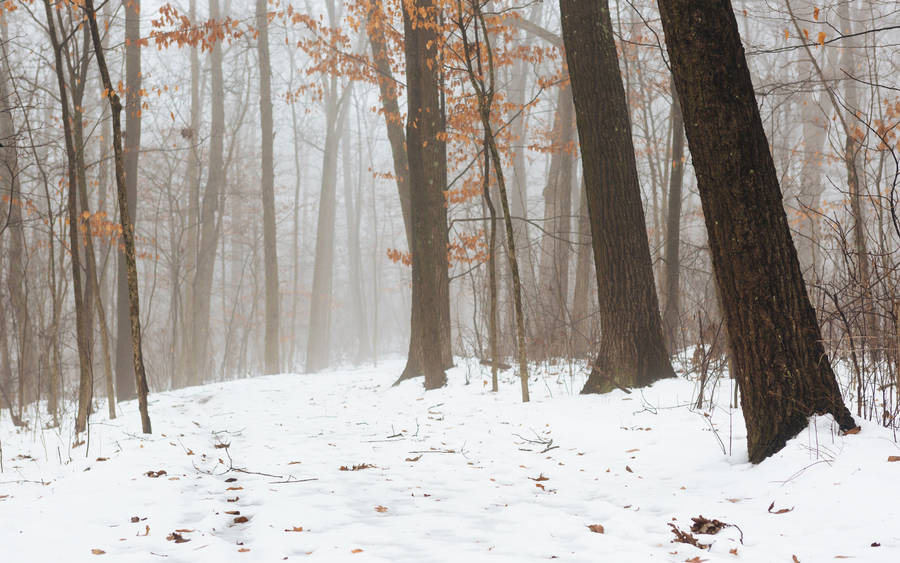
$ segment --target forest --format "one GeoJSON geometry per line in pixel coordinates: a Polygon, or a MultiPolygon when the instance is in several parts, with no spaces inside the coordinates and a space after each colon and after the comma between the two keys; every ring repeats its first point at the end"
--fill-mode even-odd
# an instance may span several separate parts
{"type": "Polygon", "coordinates": [[[799,561],[900,559],[900,472],[900,5],[890,0],[173,0],[2,0],[0,11],[0,556],[3,561],[266,561],[306,559],[325,561],[799,561]]]}

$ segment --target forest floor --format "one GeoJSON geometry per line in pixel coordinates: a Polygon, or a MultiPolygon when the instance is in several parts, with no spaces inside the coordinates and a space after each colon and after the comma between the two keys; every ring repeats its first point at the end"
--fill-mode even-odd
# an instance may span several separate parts
{"type": "Polygon", "coordinates": [[[267,376],[153,394],[149,403],[155,434],[142,436],[135,402],[123,402],[119,419],[105,420],[105,402],[92,420],[89,443],[74,446],[70,428],[14,430],[5,411],[0,425],[3,465],[0,481],[0,560],[5,562],[146,561],[482,561],[742,561],[817,562],[848,557],[863,561],[900,561],[900,464],[887,461],[900,453],[895,435],[876,424],[862,422],[859,435],[840,436],[830,418],[818,418],[781,452],[756,467],[748,463],[742,415],[728,406],[731,382],[723,379],[717,387],[718,407],[695,409],[698,384],[685,378],[663,381],[644,391],[579,397],[584,374],[570,375],[568,365],[546,366],[531,379],[532,403],[521,404],[518,380],[504,373],[498,394],[490,393],[489,370],[464,362],[449,372],[449,386],[426,393],[418,380],[391,387],[403,364],[395,360],[372,367],[315,374],[267,376]],[[672,527],[689,534],[694,516],[727,524],[716,534],[692,534],[706,549],[676,542],[672,527]]]}

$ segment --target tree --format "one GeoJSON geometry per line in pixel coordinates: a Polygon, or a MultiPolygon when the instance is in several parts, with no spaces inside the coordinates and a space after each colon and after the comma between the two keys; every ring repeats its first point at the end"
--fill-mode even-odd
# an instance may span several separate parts
{"type": "Polygon", "coordinates": [[[676,88],[682,105],[687,139],[697,178],[712,258],[727,327],[733,373],[740,387],[747,431],[750,462],[757,463],[781,449],[787,441],[807,426],[809,415],[830,413],[843,431],[857,427],[844,403],[832,369],[823,347],[815,313],[809,300],[782,201],[782,194],[760,115],[731,2],[719,0],[661,0],[659,6],[676,88]]]}
{"type": "Polygon", "coordinates": [[[665,347],[651,262],[626,99],[618,64],[607,1],[589,2],[574,0],[560,0],[562,28],[581,148],[600,306],[601,336],[600,351],[582,393],[603,392],[616,387],[646,386],[660,378],[674,376],[665,347]]]}
{"type": "Polygon", "coordinates": [[[672,90],[671,129],[671,158],[665,244],[665,305],[663,313],[663,321],[666,341],[670,351],[674,351],[676,346],[676,333],[678,328],[681,310],[680,303],[680,231],[682,207],[682,191],[684,168],[684,124],[679,101],[673,85],[672,90]]]}
{"type": "Polygon", "coordinates": [[[408,110],[406,131],[410,192],[410,217],[412,222],[410,247],[412,258],[412,308],[409,356],[403,376],[425,374],[425,389],[439,388],[446,383],[441,351],[441,276],[446,274],[446,220],[442,220],[445,202],[443,192],[446,185],[446,160],[443,119],[440,106],[440,80],[438,63],[438,35],[436,31],[439,9],[433,0],[414,0],[403,11],[407,81],[407,96],[408,110]]]}
{"type": "MultiPolygon", "coordinates": [[[[131,226],[135,224],[137,213],[137,192],[138,166],[141,142],[141,108],[142,86],[141,60],[140,13],[141,5],[140,0],[130,0],[124,4],[125,16],[125,60],[125,80],[126,96],[125,113],[126,129],[124,137],[125,177],[127,184],[128,209],[131,214],[127,221],[131,226]]],[[[119,401],[134,399],[136,391],[134,385],[136,375],[133,370],[133,362],[134,352],[131,348],[131,338],[130,301],[126,258],[119,253],[118,271],[117,318],[116,361],[116,381],[117,397],[119,401]]]]}
{"type": "Polygon", "coordinates": [[[271,70],[268,40],[267,0],[256,0],[256,24],[258,32],[257,43],[259,66],[260,92],[260,114],[262,145],[261,157],[262,179],[261,186],[263,205],[263,236],[265,275],[265,373],[270,374],[279,372],[279,293],[274,193],[274,167],[273,144],[274,138],[271,93],[271,70]]]}
{"type": "MultiPolygon", "coordinates": [[[[122,107],[118,94],[113,87],[107,67],[101,38],[99,33],[96,14],[92,0],[85,0],[84,7],[90,29],[97,65],[99,69],[105,94],[109,101],[111,112],[117,196],[122,234],[127,275],[133,370],[143,432],[148,434],[152,431],[147,402],[148,389],[143,357],[139,298],[133,224],[129,220],[130,216],[127,194],[125,165],[120,118],[122,107]]],[[[51,19],[49,0],[45,0],[48,19],[51,19]]]]}

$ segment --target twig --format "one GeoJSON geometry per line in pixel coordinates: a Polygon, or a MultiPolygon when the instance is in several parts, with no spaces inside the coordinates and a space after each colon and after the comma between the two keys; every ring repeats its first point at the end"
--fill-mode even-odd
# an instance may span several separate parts
{"type": "Polygon", "coordinates": [[[317,478],[294,479],[288,478],[287,480],[270,482],[270,484],[280,484],[299,483],[304,482],[315,481],[319,479],[317,478]]]}

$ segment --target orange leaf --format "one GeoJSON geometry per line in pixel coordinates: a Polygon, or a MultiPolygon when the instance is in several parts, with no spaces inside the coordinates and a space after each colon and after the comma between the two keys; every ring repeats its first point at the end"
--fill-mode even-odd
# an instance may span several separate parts
{"type": "Polygon", "coordinates": [[[825,32],[819,32],[817,38],[818,43],[820,46],[824,46],[824,44],[826,36],[825,32]]]}
{"type": "Polygon", "coordinates": [[[605,533],[604,527],[600,524],[592,524],[587,526],[589,530],[595,533],[599,533],[601,534],[605,533]]]}
{"type": "Polygon", "coordinates": [[[374,508],[374,509],[376,512],[383,513],[388,511],[388,508],[384,506],[380,505],[379,505],[374,508]]]}
{"type": "Polygon", "coordinates": [[[818,21],[820,11],[819,7],[814,7],[813,15],[814,19],[814,20],[818,21]]]}
{"type": "Polygon", "coordinates": [[[283,531],[288,532],[301,532],[303,531],[303,527],[301,526],[295,526],[290,529],[286,529],[283,531]]]}
{"type": "Polygon", "coordinates": [[[107,553],[103,550],[98,548],[95,548],[91,550],[91,553],[95,555],[101,555],[107,553]]]}
{"type": "Polygon", "coordinates": [[[243,547],[236,550],[239,552],[248,552],[251,550],[248,548],[243,548],[243,547]]]}
{"type": "Polygon", "coordinates": [[[363,550],[358,548],[356,549],[351,550],[351,553],[355,553],[354,554],[363,552],[363,550]]]}
{"type": "Polygon", "coordinates": [[[889,462],[900,462],[900,456],[896,456],[892,455],[893,456],[889,456],[887,460],[889,462]]]}

